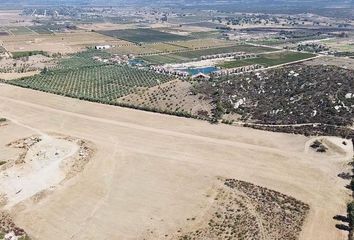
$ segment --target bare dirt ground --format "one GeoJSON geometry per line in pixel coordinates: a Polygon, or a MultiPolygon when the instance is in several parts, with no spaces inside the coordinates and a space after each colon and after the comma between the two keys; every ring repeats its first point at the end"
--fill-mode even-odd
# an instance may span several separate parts
{"type": "Polygon", "coordinates": [[[6,50],[10,52],[29,51],[40,50],[51,53],[60,53],[64,54],[73,53],[86,49],[86,47],[91,46],[106,44],[113,45],[117,46],[126,44],[127,42],[92,32],[76,31],[77,32],[66,33],[62,33],[47,35],[33,35],[11,36],[6,36],[0,37],[0,43],[6,50]]]}
{"type": "MultiPolygon", "coordinates": [[[[344,148],[333,141],[335,154],[318,153],[307,149],[307,144],[311,139],[303,136],[266,132],[225,125],[211,125],[206,122],[133,110],[81,101],[1,84],[0,89],[0,115],[13,121],[0,128],[0,146],[41,132],[48,133],[53,132],[88,140],[95,145],[96,151],[82,172],[39,201],[26,201],[12,207],[10,213],[15,223],[36,239],[50,239],[57,240],[76,239],[166,239],[165,235],[192,228],[187,219],[195,218],[195,222],[201,221],[215,200],[213,193],[218,184],[218,177],[241,180],[282,193],[306,204],[310,207],[300,235],[301,240],[320,240],[347,239],[347,233],[335,228],[336,221],[332,217],[338,214],[346,215],[346,201],[350,201],[350,193],[345,187],[347,181],[337,177],[338,173],[351,170],[347,164],[353,152],[352,148],[344,148]]],[[[0,156],[15,157],[20,153],[13,149],[6,153],[0,152],[0,156]]]]}
{"type": "Polygon", "coordinates": [[[0,70],[0,79],[8,80],[12,80],[17,79],[23,77],[27,77],[35,75],[40,73],[40,71],[46,67],[49,68],[55,65],[56,61],[55,59],[40,55],[36,55],[32,56],[16,59],[10,58],[6,58],[0,59],[0,66],[3,66],[0,70]]]}
{"type": "Polygon", "coordinates": [[[32,20],[31,17],[25,16],[20,15],[22,11],[20,10],[0,10],[0,25],[5,26],[22,26],[31,25],[34,24],[30,21],[32,20]]]}
{"type": "Polygon", "coordinates": [[[0,72],[0,79],[9,80],[13,80],[18,79],[23,77],[27,77],[36,75],[40,73],[40,71],[28,71],[30,72],[19,73],[17,72],[3,73],[0,72]]]}
{"type": "Polygon", "coordinates": [[[322,57],[316,58],[310,61],[306,61],[302,64],[311,65],[332,65],[348,69],[350,69],[354,70],[354,59],[347,58],[343,57],[337,57],[326,56],[322,57]]]}

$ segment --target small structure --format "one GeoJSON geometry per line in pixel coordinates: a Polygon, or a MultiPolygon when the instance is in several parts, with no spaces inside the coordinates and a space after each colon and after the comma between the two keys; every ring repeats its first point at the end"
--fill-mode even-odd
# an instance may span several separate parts
{"type": "Polygon", "coordinates": [[[95,49],[99,50],[103,50],[111,48],[111,46],[109,45],[99,45],[95,46],[95,49]]]}

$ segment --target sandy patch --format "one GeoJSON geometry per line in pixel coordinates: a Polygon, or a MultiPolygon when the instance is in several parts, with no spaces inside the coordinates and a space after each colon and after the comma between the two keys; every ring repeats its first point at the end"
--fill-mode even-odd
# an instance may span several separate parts
{"type": "Polygon", "coordinates": [[[29,147],[24,160],[1,172],[0,179],[0,188],[7,198],[7,203],[5,208],[9,208],[45,189],[55,186],[65,179],[65,173],[60,169],[60,165],[63,161],[72,156],[78,151],[79,147],[74,143],[60,139],[56,139],[49,136],[38,138],[38,142],[29,147]]]}
{"type": "Polygon", "coordinates": [[[40,71],[28,71],[30,72],[18,73],[15,72],[11,73],[0,73],[0,79],[9,80],[13,80],[18,79],[24,77],[28,77],[36,75],[40,73],[40,71]]]}
{"type": "Polygon", "coordinates": [[[349,190],[344,187],[350,182],[337,177],[338,173],[351,168],[347,165],[351,159],[338,155],[307,153],[304,148],[310,138],[297,135],[267,132],[225,125],[212,125],[206,122],[163,115],[87,102],[11,86],[0,84],[0,110],[3,117],[14,119],[32,128],[32,130],[18,125],[0,128],[0,144],[6,139],[6,143],[25,137],[40,134],[34,130],[45,132],[58,132],[62,134],[88,140],[94,144],[97,150],[92,159],[81,173],[67,182],[64,186],[56,189],[37,204],[29,203],[26,208],[16,207],[12,210],[14,221],[36,239],[66,240],[97,239],[144,239],[147,229],[154,229],[155,239],[165,239],[165,234],[175,233],[186,224],[186,219],[203,215],[210,205],[210,194],[217,176],[245,181],[292,197],[309,205],[310,209],[299,236],[299,240],[347,240],[347,233],[336,229],[333,216],[346,214],[346,202],[351,199],[349,190]]]}
{"type": "Polygon", "coordinates": [[[98,45],[105,45],[105,44],[118,46],[126,44],[127,42],[92,32],[80,31],[69,33],[62,33],[47,35],[43,34],[41,35],[30,35],[12,36],[8,36],[0,37],[0,42],[9,52],[30,51],[40,50],[51,53],[60,53],[64,54],[73,53],[84,50],[88,47],[98,45]]]}

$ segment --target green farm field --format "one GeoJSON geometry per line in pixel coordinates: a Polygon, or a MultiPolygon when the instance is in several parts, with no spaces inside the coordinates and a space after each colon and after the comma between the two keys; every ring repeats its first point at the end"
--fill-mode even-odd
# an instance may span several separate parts
{"type": "Polygon", "coordinates": [[[160,64],[175,63],[179,63],[191,61],[191,59],[178,56],[179,55],[171,54],[160,54],[162,55],[157,55],[141,56],[140,58],[146,62],[153,65],[156,64],[160,64]]]}
{"type": "Polygon", "coordinates": [[[23,87],[57,94],[96,102],[109,103],[115,103],[118,98],[132,93],[136,88],[143,87],[150,87],[173,80],[173,78],[153,72],[133,68],[128,66],[106,65],[101,65],[97,66],[88,66],[75,69],[66,69],[54,70],[30,77],[8,82],[11,84],[23,87]]]}
{"type": "Polygon", "coordinates": [[[258,53],[266,52],[275,51],[276,49],[268,47],[262,47],[243,44],[238,45],[230,46],[211,48],[207,48],[198,50],[194,50],[172,53],[170,54],[145,56],[141,58],[151,64],[179,63],[187,61],[191,61],[199,58],[206,55],[220,54],[225,53],[235,52],[258,53]]]}
{"type": "Polygon", "coordinates": [[[186,36],[182,36],[174,34],[159,31],[151,29],[127,29],[123,30],[112,30],[98,31],[98,33],[108,36],[113,37],[131,42],[136,43],[144,43],[165,42],[169,42],[173,41],[186,40],[190,39],[190,38],[186,36]]]}
{"type": "Polygon", "coordinates": [[[249,45],[243,44],[238,45],[230,46],[214,48],[210,48],[199,50],[184,52],[177,53],[176,55],[187,58],[196,59],[194,58],[199,58],[206,55],[210,55],[226,53],[235,52],[256,53],[275,51],[276,49],[268,47],[258,46],[249,45]]]}
{"type": "Polygon", "coordinates": [[[293,62],[310,58],[316,56],[316,55],[308,53],[295,52],[285,51],[287,52],[282,52],[266,54],[260,55],[259,57],[255,58],[239,60],[227,62],[223,63],[225,64],[220,64],[219,67],[224,68],[233,68],[250,65],[254,64],[258,64],[267,67],[293,62]]]}

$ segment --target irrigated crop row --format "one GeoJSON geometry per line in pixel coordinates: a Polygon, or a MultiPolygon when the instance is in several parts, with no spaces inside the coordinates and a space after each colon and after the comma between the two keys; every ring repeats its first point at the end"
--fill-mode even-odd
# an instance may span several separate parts
{"type": "Polygon", "coordinates": [[[170,77],[153,72],[137,69],[127,66],[104,65],[102,66],[94,66],[75,69],[51,71],[47,73],[38,75],[32,77],[26,78],[11,82],[13,84],[25,87],[63,95],[77,98],[106,103],[113,102],[118,98],[133,92],[136,87],[151,87],[160,83],[164,83],[173,79],[170,77]]]}

